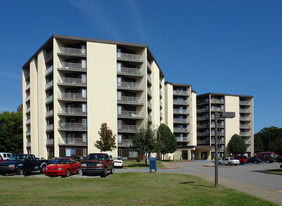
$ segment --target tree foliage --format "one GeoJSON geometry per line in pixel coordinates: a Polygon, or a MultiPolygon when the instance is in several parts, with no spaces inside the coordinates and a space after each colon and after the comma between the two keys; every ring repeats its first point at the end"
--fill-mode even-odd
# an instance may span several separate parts
{"type": "Polygon", "coordinates": [[[260,136],[256,136],[258,137],[255,137],[254,142],[254,152],[256,153],[264,151],[264,146],[260,136]]]}
{"type": "Polygon", "coordinates": [[[272,127],[267,127],[262,129],[257,133],[255,135],[255,139],[260,138],[262,141],[264,146],[262,151],[272,151],[278,154],[282,155],[282,149],[281,145],[282,139],[282,128],[271,126],[272,127]]]}
{"type": "Polygon", "coordinates": [[[236,134],[234,134],[229,142],[227,147],[228,147],[229,152],[236,156],[236,155],[243,154],[245,153],[247,148],[246,147],[245,141],[244,141],[242,137],[236,134]]]}
{"type": "Polygon", "coordinates": [[[132,142],[131,149],[138,152],[139,153],[144,154],[145,165],[146,164],[147,166],[147,160],[149,155],[156,150],[156,144],[155,131],[153,131],[150,127],[150,126],[145,127],[147,128],[141,128],[133,137],[132,142]]]}
{"type": "Polygon", "coordinates": [[[108,128],[106,123],[102,123],[101,126],[100,131],[97,133],[100,135],[100,139],[96,141],[95,146],[102,151],[112,151],[112,149],[116,148],[116,135],[113,135],[112,130],[109,128],[108,128]]]}
{"type": "Polygon", "coordinates": [[[0,114],[0,150],[1,152],[22,153],[23,143],[23,136],[22,115],[22,111],[18,110],[17,112],[4,112],[0,114]]]}
{"type": "Polygon", "coordinates": [[[167,125],[163,124],[161,124],[158,129],[157,134],[157,145],[158,151],[156,152],[160,152],[163,156],[168,153],[172,153],[176,151],[177,149],[177,144],[175,136],[171,131],[169,127],[167,125]]]}

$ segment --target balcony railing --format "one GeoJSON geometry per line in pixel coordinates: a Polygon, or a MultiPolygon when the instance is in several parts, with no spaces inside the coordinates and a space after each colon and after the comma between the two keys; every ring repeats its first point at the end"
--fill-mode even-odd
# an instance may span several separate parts
{"type": "Polygon", "coordinates": [[[251,132],[240,132],[240,136],[251,136],[251,132]]]}
{"type": "Polygon", "coordinates": [[[208,120],[210,118],[207,116],[201,116],[196,118],[198,119],[196,120],[208,120]]]}
{"type": "Polygon", "coordinates": [[[58,78],[58,84],[74,85],[86,85],[86,79],[79,78],[75,78],[61,77],[62,78],[58,78]]]}
{"type": "Polygon", "coordinates": [[[176,137],[176,141],[179,142],[186,142],[187,141],[187,137],[176,137]]]}
{"type": "Polygon", "coordinates": [[[116,100],[119,102],[117,103],[130,103],[135,104],[140,102],[141,98],[137,97],[129,96],[122,96],[121,99],[116,100]]]}
{"type": "Polygon", "coordinates": [[[134,61],[141,61],[142,59],[142,55],[135,54],[123,53],[119,52],[117,53],[117,57],[119,60],[134,61]]]}
{"type": "Polygon", "coordinates": [[[53,51],[50,52],[45,55],[45,60],[47,61],[51,58],[53,57],[53,51]]]}
{"type": "Polygon", "coordinates": [[[152,83],[152,79],[151,79],[150,75],[147,75],[147,81],[151,84],[152,83]]]}
{"type": "Polygon", "coordinates": [[[30,111],[30,107],[27,107],[26,109],[26,113],[29,113],[30,111]]]}
{"type": "Polygon", "coordinates": [[[52,102],[53,100],[53,95],[50,95],[50,96],[46,98],[46,103],[52,102]]]}
{"type": "Polygon", "coordinates": [[[150,115],[148,115],[148,121],[151,122],[152,122],[152,116],[150,115]]]}
{"type": "Polygon", "coordinates": [[[26,132],[26,136],[30,136],[31,132],[32,131],[28,130],[26,132]]]}
{"type": "Polygon", "coordinates": [[[52,87],[53,87],[53,81],[51,80],[50,82],[46,83],[46,89],[48,89],[52,87]]]}
{"type": "Polygon", "coordinates": [[[251,121],[251,118],[249,117],[240,116],[240,121],[251,121]]]}
{"type": "Polygon", "coordinates": [[[120,70],[118,68],[117,72],[118,74],[133,75],[138,75],[138,76],[142,75],[141,70],[137,68],[121,67],[120,70]]]}
{"type": "Polygon", "coordinates": [[[65,100],[79,100],[86,101],[86,99],[87,97],[83,95],[81,94],[83,93],[58,93],[58,98],[65,100]]]}
{"type": "Polygon", "coordinates": [[[209,124],[199,124],[198,123],[197,128],[209,128],[209,124]]]}
{"type": "Polygon", "coordinates": [[[240,128],[250,129],[251,127],[251,125],[249,124],[240,124],[240,128]]]}
{"type": "Polygon", "coordinates": [[[83,138],[68,138],[67,137],[63,138],[61,141],[60,139],[60,144],[63,145],[68,145],[83,146],[87,146],[87,140],[83,141],[83,138]]]}
{"type": "Polygon", "coordinates": [[[123,110],[121,114],[118,114],[118,117],[121,118],[143,118],[144,116],[142,113],[134,111],[131,111],[123,110]]]}
{"type": "Polygon", "coordinates": [[[240,105],[251,105],[251,102],[249,101],[240,101],[240,103],[239,101],[240,105]]]}
{"type": "Polygon", "coordinates": [[[140,83],[130,82],[118,82],[117,87],[121,89],[121,88],[124,89],[141,89],[141,85],[140,83]]]}
{"type": "Polygon", "coordinates": [[[187,105],[188,103],[188,101],[186,100],[173,100],[173,103],[176,104],[183,104],[187,105]]]}
{"type": "Polygon", "coordinates": [[[47,145],[54,145],[54,139],[47,139],[46,142],[47,145]]]}
{"type": "Polygon", "coordinates": [[[188,129],[186,128],[180,128],[174,127],[174,132],[183,133],[187,133],[188,131],[188,129]]]}
{"type": "Polygon", "coordinates": [[[26,142],[26,147],[30,147],[31,146],[31,142],[26,142]]]}
{"type": "Polygon", "coordinates": [[[86,131],[87,129],[87,124],[79,123],[75,123],[63,122],[59,124],[59,129],[63,130],[76,131],[86,131]]]}
{"type": "Polygon", "coordinates": [[[224,108],[222,107],[213,107],[212,105],[211,110],[212,111],[224,111],[224,108]]]}
{"type": "MultiPolygon", "coordinates": [[[[226,134],[223,132],[217,132],[217,135],[221,135],[222,136],[226,134]]],[[[212,131],[211,134],[213,136],[216,134],[214,133],[216,132],[212,131]]]]}
{"type": "Polygon", "coordinates": [[[149,62],[148,61],[147,66],[149,70],[150,72],[151,70],[151,66],[149,62]]]}
{"type": "Polygon", "coordinates": [[[201,108],[196,110],[198,111],[196,112],[205,112],[209,111],[209,108],[201,108]]]}
{"type": "Polygon", "coordinates": [[[46,112],[46,117],[53,116],[53,110],[50,110],[46,112]]]}
{"type": "Polygon", "coordinates": [[[152,96],[152,92],[151,89],[147,88],[147,93],[151,96],[152,96]]]}
{"type": "Polygon", "coordinates": [[[52,71],[53,73],[53,66],[51,66],[45,71],[45,75],[47,75],[51,73],[52,71]]]}
{"type": "Polygon", "coordinates": [[[173,93],[175,95],[186,95],[184,96],[189,95],[188,91],[174,90],[173,93]]]}
{"type": "Polygon", "coordinates": [[[59,69],[69,70],[72,71],[72,70],[77,71],[84,71],[84,73],[87,69],[86,66],[86,62],[85,64],[79,63],[65,62],[61,62],[61,65],[58,66],[59,69]]]}
{"type": "Polygon", "coordinates": [[[188,123],[188,120],[185,118],[174,118],[174,123],[188,123]]]}
{"type": "Polygon", "coordinates": [[[250,144],[248,145],[252,144],[252,141],[251,140],[245,140],[245,144],[250,144]]]}
{"type": "Polygon", "coordinates": [[[118,127],[118,131],[120,132],[135,133],[137,132],[138,128],[138,126],[136,125],[122,125],[118,127]]]}
{"type": "Polygon", "coordinates": [[[186,114],[188,114],[188,111],[185,109],[173,109],[173,113],[186,114]]]}
{"type": "Polygon", "coordinates": [[[197,136],[209,136],[209,132],[199,132],[198,131],[197,136]]]}
{"type": "Polygon", "coordinates": [[[30,101],[30,95],[28,95],[25,100],[27,101],[25,102],[30,101]]]}
{"type": "Polygon", "coordinates": [[[152,109],[152,105],[148,100],[147,102],[148,108],[151,109],[152,109]]]}
{"type": "Polygon", "coordinates": [[[249,109],[240,109],[240,113],[251,113],[251,110],[249,109]]]}
{"type": "Polygon", "coordinates": [[[132,139],[122,139],[119,143],[118,141],[118,146],[121,147],[130,147],[132,144],[132,139]]]}
{"type": "Polygon", "coordinates": [[[63,54],[76,55],[82,56],[86,56],[86,49],[71,48],[69,47],[59,47],[59,53],[63,54]]]}
{"type": "Polygon", "coordinates": [[[26,124],[30,124],[31,120],[29,119],[27,119],[26,122],[26,124]]]}
{"type": "Polygon", "coordinates": [[[48,125],[46,127],[47,132],[48,131],[52,131],[54,129],[54,125],[52,124],[48,125]]]}
{"type": "Polygon", "coordinates": [[[224,99],[211,99],[211,103],[224,103],[224,99]]]}
{"type": "Polygon", "coordinates": [[[197,144],[201,144],[210,145],[210,141],[208,140],[197,140],[197,144]]]}
{"type": "Polygon", "coordinates": [[[25,90],[31,89],[30,88],[30,84],[31,83],[27,84],[25,90]]]}
{"type": "Polygon", "coordinates": [[[87,111],[85,111],[81,108],[77,108],[63,107],[64,108],[59,108],[59,110],[58,110],[60,114],[69,115],[86,115],[87,113],[87,111]]]}

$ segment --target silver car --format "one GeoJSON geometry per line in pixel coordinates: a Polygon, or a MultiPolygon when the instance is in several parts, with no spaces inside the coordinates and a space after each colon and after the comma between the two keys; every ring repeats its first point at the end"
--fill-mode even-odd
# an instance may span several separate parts
{"type": "Polygon", "coordinates": [[[240,161],[232,157],[226,157],[221,160],[219,162],[220,165],[235,165],[236,166],[240,164],[240,161]]]}

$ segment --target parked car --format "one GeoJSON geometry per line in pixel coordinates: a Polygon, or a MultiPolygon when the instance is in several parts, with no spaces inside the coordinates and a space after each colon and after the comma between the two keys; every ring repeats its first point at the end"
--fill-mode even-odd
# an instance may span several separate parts
{"type": "Polygon", "coordinates": [[[251,157],[248,159],[248,163],[257,163],[257,164],[261,162],[262,160],[260,158],[256,157],[251,157]]]}
{"type": "Polygon", "coordinates": [[[67,177],[74,173],[80,174],[80,162],[77,161],[71,158],[65,158],[61,157],[63,158],[59,158],[52,160],[51,161],[49,165],[48,165],[44,171],[44,174],[47,176],[56,176],[67,177]]]}
{"type": "Polygon", "coordinates": [[[0,153],[0,162],[3,162],[4,161],[2,156],[1,155],[0,153]]]}
{"type": "Polygon", "coordinates": [[[244,163],[248,163],[248,158],[245,156],[235,156],[235,159],[237,159],[241,162],[239,163],[243,165],[244,163]]]}
{"type": "Polygon", "coordinates": [[[12,153],[0,152],[0,154],[5,162],[6,161],[12,156],[12,153]]]}
{"type": "Polygon", "coordinates": [[[236,166],[240,164],[240,161],[232,157],[226,157],[221,160],[219,160],[219,164],[222,165],[235,165],[236,166]]]}
{"type": "Polygon", "coordinates": [[[87,159],[84,160],[81,164],[82,173],[83,175],[92,174],[98,174],[102,177],[106,177],[108,173],[109,170],[112,175],[114,171],[114,162],[112,159],[112,158],[111,154],[104,152],[106,153],[101,152],[103,153],[92,153],[88,155],[87,159]]]}
{"type": "Polygon", "coordinates": [[[17,154],[11,156],[8,161],[1,162],[0,165],[0,174],[3,175],[10,173],[16,173],[17,175],[21,175],[28,174],[34,171],[39,171],[42,173],[43,173],[45,168],[47,165],[49,161],[47,160],[36,160],[35,156],[30,154],[17,154]]]}
{"type": "Polygon", "coordinates": [[[114,160],[114,167],[118,167],[123,168],[123,161],[121,157],[115,157],[114,160]]]}
{"type": "Polygon", "coordinates": [[[36,157],[36,160],[45,160],[45,158],[43,157],[36,157]]]}
{"type": "Polygon", "coordinates": [[[273,152],[261,152],[254,155],[263,161],[265,161],[271,163],[276,161],[276,154],[273,152]]]}

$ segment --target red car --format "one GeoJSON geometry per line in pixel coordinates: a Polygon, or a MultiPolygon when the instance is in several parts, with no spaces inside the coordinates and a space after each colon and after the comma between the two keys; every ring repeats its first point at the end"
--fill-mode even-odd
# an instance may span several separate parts
{"type": "Polygon", "coordinates": [[[248,163],[248,158],[245,156],[236,156],[235,159],[237,159],[241,162],[239,163],[243,165],[244,163],[248,163]]]}
{"type": "Polygon", "coordinates": [[[0,162],[3,162],[4,160],[2,156],[1,155],[0,153],[0,162]]]}
{"type": "Polygon", "coordinates": [[[46,168],[44,171],[45,175],[48,176],[58,176],[67,177],[74,173],[80,174],[80,162],[77,161],[72,159],[73,158],[58,158],[54,160],[51,160],[49,166],[48,164],[46,168]]]}

